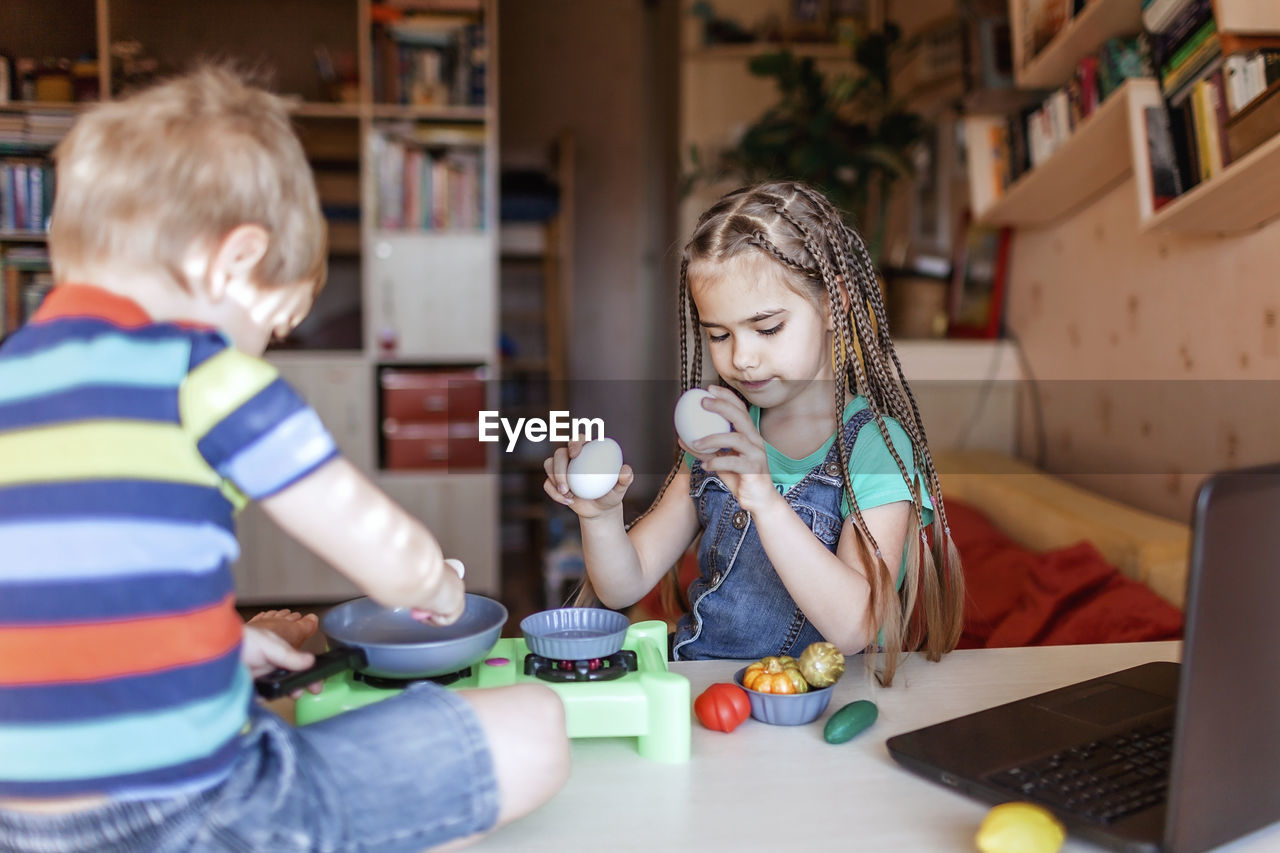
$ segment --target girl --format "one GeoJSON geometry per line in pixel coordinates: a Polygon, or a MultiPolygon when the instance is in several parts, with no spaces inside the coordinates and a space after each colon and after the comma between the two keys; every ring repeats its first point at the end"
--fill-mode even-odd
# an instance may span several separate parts
{"type": "Polygon", "coordinates": [[[673,637],[675,659],[736,658],[798,653],[811,642],[827,639],[846,653],[883,646],[881,681],[891,683],[902,650],[924,648],[931,661],[955,647],[961,628],[963,579],[919,413],[894,351],[877,279],[864,245],[825,197],[803,183],[771,182],[728,193],[702,216],[683,254],[680,272],[680,334],[683,390],[702,384],[702,340],[690,347],[689,329],[705,331],[712,363],[722,383],[702,405],[730,420],[732,432],[707,437],[684,449],[651,509],[627,530],[620,501],[635,475],[626,465],[614,490],[595,501],[576,498],[568,491],[567,464],[580,445],[558,449],[546,463],[546,492],[579,515],[589,584],[580,603],[594,593],[609,608],[627,607],[648,593],[700,532],[699,575],[688,589],[688,604],[673,637]],[[933,522],[933,550],[925,532],[933,522]]]}

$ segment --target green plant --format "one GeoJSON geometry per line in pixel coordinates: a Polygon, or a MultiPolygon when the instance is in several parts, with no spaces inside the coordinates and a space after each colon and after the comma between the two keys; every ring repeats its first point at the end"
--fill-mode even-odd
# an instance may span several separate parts
{"type": "Polygon", "coordinates": [[[720,152],[710,163],[695,148],[690,151],[692,170],[686,177],[686,192],[696,184],[736,177],[748,182],[777,178],[799,180],[817,187],[862,230],[874,259],[879,260],[891,187],[914,172],[910,151],[927,136],[927,122],[892,97],[890,57],[900,38],[900,28],[888,22],[882,31],[866,34],[853,47],[854,71],[828,79],[811,57],[797,57],[787,50],[757,56],[748,61],[752,75],[775,78],[781,99],[746,129],[737,144],[720,152]]]}

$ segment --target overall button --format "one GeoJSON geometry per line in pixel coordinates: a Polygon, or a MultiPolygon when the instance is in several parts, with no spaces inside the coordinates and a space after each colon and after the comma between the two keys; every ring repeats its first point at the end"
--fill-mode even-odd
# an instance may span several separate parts
{"type": "Polygon", "coordinates": [[[839,477],[841,472],[838,462],[833,461],[826,464],[825,468],[825,472],[828,476],[839,477]]]}
{"type": "Polygon", "coordinates": [[[735,529],[741,530],[745,528],[749,517],[746,511],[740,509],[733,514],[731,521],[735,529]]]}

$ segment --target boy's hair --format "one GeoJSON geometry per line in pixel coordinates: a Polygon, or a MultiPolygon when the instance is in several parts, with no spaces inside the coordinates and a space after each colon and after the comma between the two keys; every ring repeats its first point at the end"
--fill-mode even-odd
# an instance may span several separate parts
{"type": "Polygon", "coordinates": [[[162,268],[183,288],[189,285],[182,261],[193,246],[210,252],[236,226],[255,223],[266,229],[270,238],[267,250],[254,272],[253,282],[265,287],[311,280],[319,290],[325,274],[326,230],[313,177],[301,144],[292,127],[285,99],[248,84],[239,74],[222,67],[206,66],[120,100],[99,105],[82,116],[55,150],[56,193],[49,238],[54,275],[60,281],[74,270],[92,269],[96,265],[125,263],[141,268],[162,268]]]}
{"type": "MultiPolygon", "coordinates": [[[[904,376],[892,340],[877,276],[863,241],[821,193],[799,182],[776,181],[738,189],[726,195],[703,214],[685,248],[681,262],[679,302],[682,391],[702,384],[702,353],[699,320],[689,283],[703,263],[721,263],[748,253],[769,258],[779,266],[789,286],[832,314],[835,330],[831,356],[834,375],[834,406],[838,425],[849,392],[862,394],[912,496],[915,524],[910,526],[906,546],[906,573],[901,590],[897,590],[897,566],[890,566],[867,528],[850,481],[848,451],[843,441],[836,440],[844,483],[864,564],[869,567],[870,610],[885,653],[880,679],[891,684],[901,650],[923,648],[931,660],[956,647],[963,622],[963,577],[959,556],[950,535],[938,477],[928,447],[918,407],[904,376]],[[910,469],[893,448],[884,417],[896,418],[912,441],[912,465],[910,469]],[[931,550],[924,530],[922,492],[911,472],[919,470],[934,505],[934,542],[931,550]]],[[[683,456],[677,450],[677,469],[683,456]]]]}

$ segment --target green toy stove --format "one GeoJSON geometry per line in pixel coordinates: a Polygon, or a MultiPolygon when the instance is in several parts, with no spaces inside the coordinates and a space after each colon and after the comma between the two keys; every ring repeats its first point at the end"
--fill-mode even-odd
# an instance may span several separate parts
{"type": "MultiPolygon", "coordinates": [[[[667,762],[685,762],[690,756],[690,685],[687,678],[667,670],[667,624],[654,620],[629,625],[621,651],[607,658],[589,661],[553,661],[530,653],[523,638],[500,638],[483,660],[452,675],[429,679],[453,688],[488,688],[538,681],[558,693],[564,704],[569,738],[605,737],[635,737],[639,754],[649,759],[667,762]]],[[[380,679],[347,671],[324,680],[321,694],[304,693],[296,702],[295,717],[298,726],[312,723],[391,697],[413,682],[380,679]]]]}

